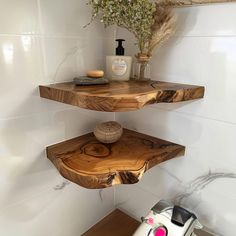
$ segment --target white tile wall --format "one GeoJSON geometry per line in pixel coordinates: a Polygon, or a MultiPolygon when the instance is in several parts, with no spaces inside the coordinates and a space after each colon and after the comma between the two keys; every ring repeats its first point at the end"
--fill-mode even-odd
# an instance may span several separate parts
{"type": "Polygon", "coordinates": [[[89,27],[83,28],[91,21],[91,13],[90,8],[86,5],[86,1],[68,0],[67,1],[63,0],[50,0],[52,1],[44,0],[40,0],[41,15],[43,32],[46,35],[51,36],[49,35],[56,36],[67,36],[65,37],[72,36],[78,37],[88,36],[92,37],[97,36],[102,36],[104,32],[103,33],[104,28],[103,25],[98,22],[93,22],[89,27]]]}
{"type": "Polygon", "coordinates": [[[228,3],[226,4],[213,4],[209,5],[183,8],[179,8],[175,10],[178,15],[179,21],[178,20],[177,35],[182,37],[191,36],[235,36],[236,32],[234,26],[233,28],[233,23],[236,17],[235,13],[236,7],[235,3],[228,3]]]}
{"type": "MultiPolygon", "coordinates": [[[[115,118],[111,114],[88,111],[39,98],[38,85],[56,82],[67,81],[91,68],[103,68],[105,54],[113,54],[115,45],[114,29],[106,30],[97,22],[86,28],[82,28],[90,21],[90,11],[83,0],[12,0],[4,1],[0,0],[0,45],[0,219],[0,235],[9,236],[36,236],[40,235],[69,236],[79,235],[114,208],[113,203],[113,189],[107,189],[102,192],[102,200],[97,190],[86,190],[64,180],[46,158],[45,150],[46,146],[90,131],[97,122],[115,118]]],[[[153,60],[153,78],[175,82],[206,85],[206,96],[204,100],[177,104],[154,105],[139,112],[117,114],[116,118],[127,127],[174,142],[186,145],[186,156],[171,161],[154,168],[137,185],[117,187],[115,198],[117,206],[138,219],[150,209],[159,199],[164,198],[179,202],[195,211],[206,226],[219,234],[226,236],[234,235],[236,191],[235,191],[236,177],[234,143],[236,136],[235,82],[236,42],[235,20],[236,3],[177,9],[179,17],[177,35],[155,53],[153,60]]],[[[133,46],[133,38],[126,30],[117,29],[117,36],[126,38],[127,54],[134,55],[137,50],[133,46]]]]}
{"type": "MultiPolygon", "coordinates": [[[[203,224],[219,235],[228,236],[234,235],[236,213],[235,209],[236,191],[236,167],[235,154],[236,126],[236,69],[235,65],[236,59],[236,44],[235,19],[236,3],[231,3],[185,8],[175,10],[179,17],[177,34],[169,42],[157,50],[152,60],[152,77],[157,80],[194,84],[206,86],[206,95],[203,100],[176,104],[163,104],[153,105],[140,111],[129,113],[117,113],[115,118],[125,126],[132,129],[181,144],[186,146],[186,156],[175,159],[154,168],[144,176],[140,183],[132,186],[124,186],[116,188],[116,205],[138,218],[145,214],[160,198],[168,199],[187,207],[196,212],[203,224]]],[[[123,29],[118,29],[117,37],[126,38],[128,48],[126,53],[133,55],[137,50],[133,45],[133,36],[123,29]]]]}
{"type": "Polygon", "coordinates": [[[90,11],[84,0],[62,0],[58,1],[46,0],[14,0],[4,1],[0,0],[0,116],[0,236],[36,236],[40,235],[67,236],[78,236],[103,217],[113,209],[113,189],[103,190],[101,200],[99,191],[83,189],[76,185],[65,181],[58,173],[52,164],[47,160],[45,150],[47,146],[91,131],[97,122],[109,120],[115,118],[112,114],[89,111],[39,98],[38,85],[71,80],[77,75],[84,73],[86,69],[97,68],[103,68],[105,52],[104,48],[103,27],[95,22],[84,30],[83,26],[90,21],[90,11]]]}
{"type": "Polygon", "coordinates": [[[4,1],[6,0],[1,0],[0,2],[1,6],[0,11],[0,28],[1,34],[18,34],[16,35],[25,34],[38,34],[40,33],[40,29],[39,18],[37,0],[23,0],[19,1],[13,0],[4,1]]]}
{"type": "Polygon", "coordinates": [[[113,190],[109,189],[103,192],[102,201],[94,191],[85,189],[73,184],[69,184],[64,190],[54,190],[49,187],[22,202],[3,209],[1,210],[0,217],[0,235],[17,235],[21,236],[30,235],[34,235],[38,236],[42,235],[57,235],[61,236],[76,235],[80,235],[84,232],[103,216],[113,207],[113,190]],[[87,198],[88,203],[85,202],[87,198]]]}

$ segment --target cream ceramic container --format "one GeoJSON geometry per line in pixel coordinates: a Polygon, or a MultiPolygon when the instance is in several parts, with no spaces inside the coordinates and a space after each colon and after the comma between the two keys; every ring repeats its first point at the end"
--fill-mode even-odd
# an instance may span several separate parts
{"type": "Polygon", "coordinates": [[[130,78],[131,73],[132,57],[128,56],[107,56],[106,61],[106,75],[107,79],[114,81],[128,81],[130,78]]]}
{"type": "Polygon", "coordinates": [[[122,44],[125,40],[123,39],[117,39],[116,41],[118,42],[118,46],[116,49],[116,56],[107,56],[106,59],[106,75],[107,79],[114,81],[127,81],[130,79],[132,62],[132,57],[128,56],[125,56],[125,50],[122,44]]]}

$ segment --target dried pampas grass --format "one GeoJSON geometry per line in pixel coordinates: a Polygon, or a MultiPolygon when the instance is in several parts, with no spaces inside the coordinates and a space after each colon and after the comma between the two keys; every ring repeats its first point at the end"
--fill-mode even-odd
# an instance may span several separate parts
{"type": "Polygon", "coordinates": [[[173,9],[168,6],[161,6],[157,4],[156,6],[156,10],[154,14],[154,21],[155,21],[151,29],[151,37],[148,43],[147,51],[147,55],[150,57],[152,56],[154,51],[156,47],[160,45],[174,34],[176,26],[176,22],[177,18],[175,14],[173,14],[172,10],[173,9]]]}

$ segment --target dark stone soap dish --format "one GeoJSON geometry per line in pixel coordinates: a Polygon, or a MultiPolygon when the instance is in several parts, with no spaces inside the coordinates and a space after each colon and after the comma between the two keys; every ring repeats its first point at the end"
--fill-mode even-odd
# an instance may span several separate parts
{"type": "Polygon", "coordinates": [[[90,85],[99,85],[108,84],[109,82],[109,80],[104,78],[93,78],[85,76],[80,76],[82,77],[74,78],[74,83],[79,86],[90,85]]]}

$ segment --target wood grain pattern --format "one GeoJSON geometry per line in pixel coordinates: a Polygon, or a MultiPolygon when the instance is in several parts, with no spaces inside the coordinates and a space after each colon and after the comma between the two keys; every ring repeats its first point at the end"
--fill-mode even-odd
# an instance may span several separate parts
{"type": "Polygon", "coordinates": [[[186,7],[198,5],[217,4],[215,3],[229,3],[236,2],[236,0],[167,0],[169,1],[163,0],[165,1],[159,1],[158,4],[167,6],[166,5],[174,7],[186,7]]]}
{"type": "Polygon", "coordinates": [[[117,209],[115,211],[110,214],[98,223],[85,233],[81,235],[83,236],[132,236],[141,223],[139,222],[117,209]]]}
{"type": "Polygon", "coordinates": [[[47,152],[48,157],[57,168],[63,177],[83,187],[91,189],[97,189],[104,188],[120,184],[133,184],[138,182],[142,177],[146,171],[162,162],[169,160],[173,158],[184,154],[185,147],[133,131],[125,129],[121,139],[117,142],[113,144],[103,144],[96,140],[95,136],[91,133],[48,147],[47,152]]]}
{"type": "Polygon", "coordinates": [[[147,105],[157,103],[171,103],[203,98],[204,94],[204,87],[200,86],[187,85],[172,83],[153,81],[143,82],[129,81],[127,82],[112,82],[106,85],[88,86],[75,86],[72,82],[48,85],[49,86],[40,86],[40,95],[41,97],[72,105],[87,109],[101,111],[113,112],[122,111],[130,111],[139,109],[147,105]]]}

